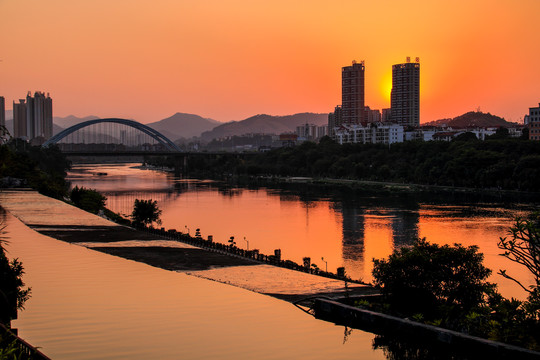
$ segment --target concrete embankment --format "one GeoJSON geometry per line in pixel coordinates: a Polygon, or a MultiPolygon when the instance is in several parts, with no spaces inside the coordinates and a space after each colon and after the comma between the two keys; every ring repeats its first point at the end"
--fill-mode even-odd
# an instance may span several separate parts
{"type": "Polygon", "coordinates": [[[487,359],[520,359],[527,360],[540,359],[540,353],[519,347],[468,335],[466,334],[393,316],[351,306],[327,299],[316,299],[314,305],[315,317],[379,334],[395,339],[403,338],[407,341],[415,341],[424,345],[434,342],[438,348],[442,346],[453,352],[460,352],[468,358],[487,359]]]}
{"type": "Polygon", "coordinates": [[[43,234],[56,239],[80,245],[109,254],[137,261],[168,270],[183,272],[195,276],[228,284],[291,301],[310,296],[321,295],[329,296],[358,295],[373,293],[373,288],[358,284],[350,284],[346,290],[344,281],[315,275],[262,263],[246,257],[232,255],[222,251],[213,251],[177,241],[172,241],[156,234],[136,230],[120,225],[79,209],[66,203],[41,195],[35,191],[4,190],[0,191],[0,205],[32,229],[43,234]]]}

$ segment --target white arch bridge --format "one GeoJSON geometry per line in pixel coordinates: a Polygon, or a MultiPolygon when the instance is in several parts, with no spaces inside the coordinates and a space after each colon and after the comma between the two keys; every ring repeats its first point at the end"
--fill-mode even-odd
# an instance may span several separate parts
{"type": "Polygon", "coordinates": [[[175,152],[182,152],[182,150],[170,140],[158,131],[138,122],[131,120],[115,118],[105,118],[86,121],[75,125],[64,130],[55,135],[45,142],[42,146],[46,147],[53,144],[57,144],[63,152],[78,153],[117,153],[126,152],[130,153],[175,152]]]}

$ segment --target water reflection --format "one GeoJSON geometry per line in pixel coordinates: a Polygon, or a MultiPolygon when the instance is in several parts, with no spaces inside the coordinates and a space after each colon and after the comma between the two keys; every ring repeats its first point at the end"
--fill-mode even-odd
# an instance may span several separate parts
{"type": "Polygon", "coordinates": [[[418,227],[419,227],[420,216],[419,211],[410,210],[410,211],[405,210],[403,211],[395,211],[391,213],[391,221],[392,235],[394,242],[394,247],[399,247],[405,245],[410,245],[414,240],[418,239],[419,235],[418,227]]]}
{"type": "Polygon", "coordinates": [[[371,349],[373,334],[355,330],[346,344],[342,344],[343,328],[314,318],[286,302],[234,287],[148,266],[52,239],[33,231],[11,216],[7,216],[8,257],[21,259],[25,270],[24,281],[32,290],[32,296],[12,325],[19,329],[20,336],[54,359],[270,359],[349,359],[357,357],[376,360],[384,359],[383,351],[371,349]]]}
{"type": "Polygon", "coordinates": [[[462,360],[483,358],[482,354],[471,354],[469,350],[467,355],[456,353],[456,349],[452,349],[440,343],[428,343],[424,341],[415,340],[410,337],[406,339],[398,337],[394,335],[390,336],[386,335],[376,335],[373,341],[373,349],[382,349],[387,360],[462,360]]]}
{"type": "MultiPolygon", "coordinates": [[[[245,187],[218,182],[195,180],[180,180],[161,172],[137,169],[126,166],[107,166],[104,171],[110,175],[103,177],[89,175],[99,166],[76,167],[71,179],[74,184],[99,189],[108,197],[108,206],[114,211],[129,215],[136,198],[157,200],[162,212],[163,227],[180,230],[200,228],[204,236],[213,235],[215,241],[226,243],[231,235],[238,239],[249,238],[251,249],[256,248],[265,253],[273,253],[274,249],[282,249],[283,257],[298,263],[306,256],[314,260],[324,257],[330,271],[336,271],[337,267],[344,266],[348,274],[354,278],[371,281],[372,258],[382,258],[388,256],[394,248],[409,244],[419,237],[425,237],[431,242],[442,244],[462,243],[466,245],[477,245],[486,256],[486,265],[496,272],[500,268],[516,271],[526,278],[527,274],[513,264],[500,257],[496,244],[499,236],[504,236],[514,217],[526,215],[533,210],[528,205],[500,202],[490,202],[480,197],[458,194],[449,195],[417,194],[411,195],[388,192],[353,191],[333,186],[322,187],[290,183],[275,188],[259,187],[253,184],[245,187]]],[[[491,280],[499,283],[508,296],[524,297],[520,289],[494,274],[491,280]]]]}

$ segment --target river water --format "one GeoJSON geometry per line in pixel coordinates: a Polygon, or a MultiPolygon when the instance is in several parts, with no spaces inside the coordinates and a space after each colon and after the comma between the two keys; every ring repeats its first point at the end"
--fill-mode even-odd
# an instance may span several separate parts
{"type": "Polygon", "coordinates": [[[345,334],[346,328],[315,319],[286,302],[235,287],[179,273],[164,270],[105,254],[40,235],[0,208],[0,218],[6,226],[1,238],[9,242],[6,246],[9,258],[20,258],[25,269],[24,282],[32,288],[32,294],[12,326],[19,329],[19,335],[53,359],[288,359],[347,359],[359,357],[363,359],[385,359],[383,351],[371,349],[374,335],[358,330],[345,334]]]}
{"type": "Polygon", "coordinates": [[[247,188],[230,186],[217,182],[192,179],[179,179],[168,173],[137,168],[135,163],[118,165],[76,165],[68,176],[72,184],[96,189],[107,196],[107,206],[113,211],[128,215],[132,212],[134,199],[156,199],[162,212],[162,226],[193,234],[199,227],[203,236],[213,235],[215,241],[226,243],[232,235],[239,247],[256,249],[271,255],[275,249],[282,249],[282,258],[301,263],[304,256],[320,267],[335,272],[337,267],[344,266],[348,275],[355,279],[371,282],[372,258],[386,258],[395,247],[409,244],[418,237],[425,237],[430,243],[476,245],[485,256],[485,265],[494,271],[490,280],[497,283],[503,295],[523,299],[526,295],[518,285],[496,274],[499,269],[504,269],[526,283],[532,283],[532,278],[522,268],[501,256],[497,244],[499,237],[505,236],[515,217],[529,215],[534,208],[526,204],[495,202],[464,197],[443,197],[370,193],[309,189],[303,184],[293,189],[247,188]]]}
{"type": "MultiPolygon", "coordinates": [[[[231,286],[111,256],[83,247],[58,241],[36,233],[0,208],[0,217],[7,226],[1,238],[8,241],[8,257],[19,257],[25,268],[24,282],[32,287],[32,296],[14,324],[21,336],[54,359],[211,359],[288,359],[375,359],[396,358],[396,354],[373,348],[375,335],[359,330],[353,330],[315,319],[286,302],[231,286]]],[[[424,200],[373,194],[355,194],[302,189],[238,188],[209,181],[177,179],[164,172],[134,168],[133,165],[93,165],[75,166],[69,177],[73,184],[98,189],[106,194],[108,208],[121,213],[130,214],[135,198],[157,200],[162,211],[163,226],[193,233],[199,227],[204,236],[212,234],[217,241],[226,242],[233,234],[239,246],[258,248],[267,254],[280,247],[284,257],[299,262],[307,255],[323,269],[328,264],[329,271],[344,265],[350,276],[370,280],[371,258],[386,257],[394,247],[409,243],[413,237],[424,236],[433,242],[478,245],[486,257],[486,264],[494,270],[504,268],[524,281],[531,280],[521,269],[498,255],[496,244],[498,237],[503,235],[515,216],[528,214],[531,210],[527,205],[460,201],[424,200]]],[[[496,275],[492,275],[505,296],[524,297],[520,289],[496,275]]]]}

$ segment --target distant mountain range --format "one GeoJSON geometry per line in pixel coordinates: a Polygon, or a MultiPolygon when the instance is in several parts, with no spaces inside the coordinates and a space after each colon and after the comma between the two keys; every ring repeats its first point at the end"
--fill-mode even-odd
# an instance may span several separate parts
{"type": "Polygon", "coordinates": [[[308,123],[319,125],[327,124],[328,120],[328,114],[308,113],[298,113],[298,114],[283,116],[275,116],[264,114],[256,115],[241,121],[234,121],[217,126],[210,131],[203,132],[201,136],[203,141],[209,141],[215,138],[219,138],[227,136],[242,135],[252,133],[277,134],[288,132],[294,132],[297,126],[308,123]]]}
{"type": "Polygon", "coordinates": [[[489,113],[477,112],[473,112],[471,111],[459,116],[452,118],[442,119],[422,124],[424,126],[440,126],[445,125],[454,128],[481,127],[509,127],[514,126],[519,124],[506,121],[505,119],[495,115],[489,113]]]}
{"type": "Polygon", "coordinates": [[[100,118],[96,116],[88,116],[80,118],[73,115],[68,115],[70,116],[62,117],[53,117],[53,123],[63,129],[65,129],[72,126],[82,122],[96,119],[100,118]]]}
{"type": "MultiPolygon", "coordinates": [[[[14,133],[14,122],[12,117],[8,119],[6,114],[6,127],[10,134],[13,135],[14,133]]],[[[56,134],[64,129],[64,128],[61,127],[57,125],[53,122],[53,135],[56,134]]]]}
{"type": "Polygon", "coordinates": [[[174,141],[180,138],[186,138],[199,137],[204,132],[212,129],[222,123],[221,122],[211,119],[192,114],[182,113],[177,113],[172,116],[159,121],[147,124],[150,127],[160,132],[165,136],[174,141]]]}
{"type": "MultiPolygon", "coordinates": [[[[227,123],[222,123],[212,119],[202,117],[197,115],[184,113],[177,113],[172,116],[156,122],[145,124],[148,126],[160,132],[165,136],[173,141],[178,140],[182,138],[187,139],[194,137],[202,137],[202,141],[210,141],[215,138],[252,133],[279,134],[286,132],[294,132],[297,126],[307,123],[322,125],[327,123],[328,114],[303,113],[284,116],[258,115],[239,121],[235,121],[227,123]]],[[[55,134],[63,129],[88,120],[97,119],[96,115],[82,118],[71,115],[66,117],[56,117],[52,120],[55,126],[54,131],[55,134]]]]}
{"type": "MultiPolygon", "coordinates": [[[[295,131],[296,127],[307,123],[319,125],[327,124],[329,114],[311,113],[301,113],[283,116],[275,116],[264,114],[256,115],[243,120],[224,123],[211,119],[192,114],[182,113],[177,113],[167,118],[156,122],[147,124],[173,141],[198,137],[204,142],[208,142],[216,138],[249,134],[278,134],[295,131]]],[[[453,118],[436,120],[422,125],[435,126],[446,125],[455,128],[478,127],[508,127],[518,125],[498,116],[487,113],[477,112],[469,112],[453,118]]],[[[53,117],[53,133],[56,134],[64,129],[84,121],[99,119],[95,116],[78,117],[72,115],[65,117],[53,117]]],[[[13,128],[12,111],[6,111],[6,126],[13,135],[13,128]]]]}

